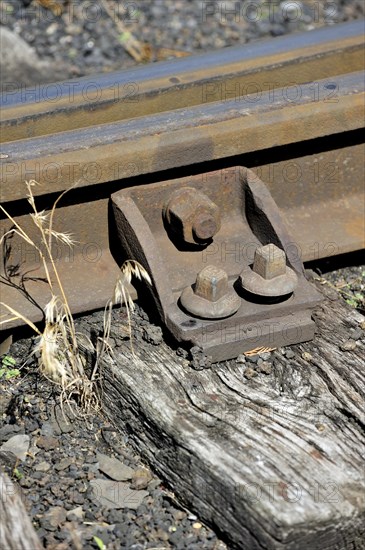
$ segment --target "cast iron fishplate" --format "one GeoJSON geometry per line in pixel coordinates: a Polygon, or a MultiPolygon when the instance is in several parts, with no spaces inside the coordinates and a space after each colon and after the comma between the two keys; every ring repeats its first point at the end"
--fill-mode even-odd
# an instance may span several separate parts
{"type": "Polygon", "coordinates": [[[232,358],[245,351],[258,347],[274,347],[292,344],[313,339],[315,325],[311,319],[311,309],[321,301],[319,294],[305,278],[302,261],[297,254],[298,248],[290,236],[280,212],[267,188],[252,171],[240,166],[204,174],[124,189],[112,195],[112,200],[118,235],[127,257],[139,261],[151,275],[152,287],[148,290],[161,320],[178,341],[186,341],[199,346],[215,361],[232,358]]]}

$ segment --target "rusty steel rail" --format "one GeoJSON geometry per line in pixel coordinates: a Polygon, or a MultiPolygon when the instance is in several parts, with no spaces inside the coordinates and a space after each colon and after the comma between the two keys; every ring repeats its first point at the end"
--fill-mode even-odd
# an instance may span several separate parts
{"type": "MultiPolygon", "coordinates": [[[[10,213],[32,233],[25,196],[24,179],[36,179],[41,185],[34,190],[42,208],[49,208],[57,195],[77,182],[78,187],[65,196],[56,212],[55,228],[73,232],[78,243],[72,252],[60,246],[56,249],[62,278],[74,312],[80,312],[102,307],[110,296],[122,257],[116,241],[113,214],[110,207],[110,195],[126,186],[148,183],[240,165],[252,168],[267,185],[288,223],[302,261],[311,260],[364,247],[363,187],[364,171],[363,127],[364,123],[363,23],[359,21],[255,44],[95,77],[18,90],[3,85],[1,129],[1,201],[10,213]]],[[[39,260],[32,249],[15,238],[6,243],[4,271],[9,280],[2,279],[1,300],[26,313],[33,321],[41,320],[45,286],[40,280],[39,260]],[[26,289],[36,303],[31,304],[13,285],[20,277],[26,271],[26,289]]],[[[5,217],[0,223],[2,232],[10,227],[5,217]]]]}
{"type": "Polygon", "coordinates": [[[278,39],[234,47],[186,58],[137,67],[124,71],[19,90],[15,84],[3,84],[4,98],[2,120],[3,135],[0,140],[7,141],[45,135],[179,109],[269,91],[279,88],[313,82],[362,69],[364,52],[362,20],[328,27],[308,33],[285,36],[278,39]]]}

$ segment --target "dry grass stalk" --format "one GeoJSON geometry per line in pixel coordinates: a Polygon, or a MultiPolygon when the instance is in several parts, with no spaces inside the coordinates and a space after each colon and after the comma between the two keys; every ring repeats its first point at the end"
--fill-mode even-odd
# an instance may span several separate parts
{"type": "Polygon", "coordinates": [[[33,352],[39,356],[39,366],[42,373],[53,381],[61,385],[63,390],[78,381],[78,390],[83,394],[82,381],[85,375],[84,370],[83,359],[79,351],[73,318],[57,268],[52,252],[52,243],[54,239],[71,247],[75,244],[70,234],[59,232],[53,229],[53,221],[56,205],[64,194],[59,195],[50,212],[38,211],[34,200],[33,189],[38,183],[32,180],[25,183],[28,191],[27,199],[32,208],[31,218],[38,231],[42,246],[38,245],[23,229],[9,213],[0,205],[1,209],[12,223],[13,227],[1,237],[0,243],[11,234],[15,233],[34,248],[39,254],[45,274],[51,297],[44,309],[45,324],[42,332],[27,318],[7,304],[1,304],[13,315],[29,325],[39,336],[39,340],[33,352]]]}
{"type": "MultiPolygon", "coordinates": [[[[27,199],[32,208],[31,217],[39,233],[41,243],[39,247],[9,213],[0,205],[1,209],[12,223],[12,228],[4,234],[0,240],[0,244],[12,234],[16,234],[35,249],[39,253],[45,273],[50,293],[50,298],[44,309],[44,327],[42,332],[28,319],[9,305],[1,303],[9,312],[12,320],[20,319],[31,327],[38,334],[39,339],[32,353],[36,355],[41,372],[48,378],[61,386],[61,403],[69,402],[72,397],[77,397],[80,404],[85,411],[98,408],[97,377],[101,358],[110,348],[108,343],[110,331],[112,309],[113,305],[125,303],[127,311],[130,337],[131,335],[131,313],[135,307],[127,289],[133,276],[151,283],[150,277],[143,267],[136,262],[128,261],[123,264],[120,275],[116,283],[113,298],[106,305],[104,316],[104,331],[95,348],[89,338],[76,332],[73,316],[52,253],[52,243],[55,239],[71,247],[75,244],[71,234],[56,231],[53,227],[53,222],[56,206],[64,194],[63,192],[55,202],[50,212],[38,211],[34,200],[33,189],[38,183],[32,180],[26,183],[28,192],[27,199]],[[84,350],[91,351],[95,360],[91,375],[87,376],[84,350]]],[[[8,317],[0,325],[10,321],[8,317]]]]}
{"type": "Polygon", "coordinates": [[[113,8],[109,3],[108,0],[101,0],[101,3],[105,11],[115,24],[119,34],[119,41],[130,56],[138,62],[148,61],[151,56],[151,49],[150,45],[141,42],[126,28],[124,23],[116,14],[113,8]]]}
{"type": "Polygon", "coordinates": [[[133,341],[132,336],[132,331],[131,314],[134,310],[134,303],[131,297],[128,289],[130,285],[133,276],[142,281],[152,284],[150,277],[148,273],[143,266],[136,261],[132,260],[127,260],[123,265],[119,276],[115,284],[113,298],[106,304],[104,315],[104,340],[107,342],[109,338],[111,323],[111,319],[112,309],[114,305],[125,305],[127,314],[130,341],[132,354],[134,355],[133,341]]]}
{"type": "Polygon", "coordinates": [[[118,33],[118,37],[119,41],[127,53],[138,63],[145,62],[159,61],[174,57],[184,57],[192,54],[189,52],[164,48],[154,48],[148,43],[142,42],[128,29],[123,21],[119,16],[119,12],[127,9],[128,5],[117,5],[117,11],[115,5],[111,4],[109,0],[100,0],[105,11],[114,23],[118,33]]]}
{"type": "Polygon", "coordinates": [[[273,348],[267,347],[259,347],[255,348],[246,352],[244,352],[244,355],[248,357],[260,354],[267,352],[270,352],[276,350],[276,349],[274,346],[273,348]]]}
{"type": "Polygon", "coordinates": [[[59,2],[52,0],[37,0],[37,3],[46,9],[47,9],[51,10],[54,15],[58,16],[62,15],[63,11],[63,5],[59,2]]]}

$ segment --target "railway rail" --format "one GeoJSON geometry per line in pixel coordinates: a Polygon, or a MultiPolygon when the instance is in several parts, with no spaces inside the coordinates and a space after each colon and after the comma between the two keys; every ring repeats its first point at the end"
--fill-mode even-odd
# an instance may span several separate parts
{"type": "MultiPolygon", "coordinates": [[[[288,223],[291,247],[302,262],[364,248],[363,182],[364,178],[364,75],[363,66],[364,50],[362,20],[264,42],[136,68],[126,71],[30,88],[3,84],[1,130],[1,202],[14,218],[32,234],[24,180],[34,179],[39,183],[34,192],[40,208],[50,208],[58,194],[77,184],[62,199],[56,210],[55,227],[72,233],[78,243],[72,251],[60,246],[56,252],[60,272],[73,312],[83,312],[102,307],[110,297],[125,251],[121,248],[110,196],[126,188],[140,188],[185,177],[185,186],[191,176],[200,181],[203,189],[209,189],[211,171],[225,175],[234,167],[245,166],[266,184],[277,206],[277,213],[288,223]]],[[[5,244],[1,290],[1,300],[23,313],[34,322],[40,321],[46,298],[41,277],[40,263],[33,250],[14,238],[5,244]],[[17,285],[25,282],[26,292],[33,300],[18,292],[17,285]]],[[[10,221],[2,215],[1,233],[10,228],[10,221]]],[[[8,331],[20,321],[13,321],[4,326],[8,331]]]]}

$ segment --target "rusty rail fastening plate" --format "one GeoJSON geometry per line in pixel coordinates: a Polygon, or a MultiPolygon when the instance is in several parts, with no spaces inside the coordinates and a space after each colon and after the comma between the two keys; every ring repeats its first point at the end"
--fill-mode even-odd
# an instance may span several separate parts
{"type": "Polygon", "coordinates": [[[313,339],[315,325],[311,319],[311,309],[321,301],[320,296],[305,278],[302,262],[277,206],[263,182],[250,170],[240,167],[195,176],[128,188],[113,194],[112,200],[118,235],[122,246],[129,257],[141,262],[151,275],[153,283],[151,288],[152,300],[162,321],[178,341],[186,341],[201,347],[215,362],[231,358],[252,348],[288,345],[313,339]]]}

